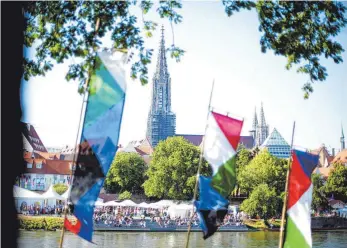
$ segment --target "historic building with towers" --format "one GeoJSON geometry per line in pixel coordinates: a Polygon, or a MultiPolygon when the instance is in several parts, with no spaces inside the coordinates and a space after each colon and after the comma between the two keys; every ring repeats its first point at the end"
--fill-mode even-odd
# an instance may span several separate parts
{"type": "Polygon", "coordinates": [[[254,142],[254,146],[261,146],[267,138],[269,135],[269,127],[266,122],[265,117],[263,106],[262,102],[261,104],[260,115],[260,120],[258,123],[257,113],[255,108],[255,111],[254,116],[252,124],[252,130],[249,132],[252,134],[254,142]]]}
{"type": "Polygon", "coordinates": [[[151,100],[151,104],[148,116],[147,127],[147,132],[146,136],[152,147],[156,147],[160,140],[161,141],[167,139],[167,137],[174,136],[176,129],[176,115],[172,112],[171,107],[171,79],[168,70],[166,55],[164,35],[164,29],[162,26],[162,34],[155,73],[153,79],[152,91],[151,100]]]}

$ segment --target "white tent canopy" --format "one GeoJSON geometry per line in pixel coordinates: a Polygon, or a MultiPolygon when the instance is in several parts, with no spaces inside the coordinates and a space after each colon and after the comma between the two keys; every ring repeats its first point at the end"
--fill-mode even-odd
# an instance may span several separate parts
{"type": "Polygon", "coordinates": [[[150,203],[149,205],[148,203],[148,208],[154,208],[157,209],[162,207],[155,204],[157,203],[150,203]]]}
{"type": "Polygon", "coordinates": [[[162,207],[166,207],[170,206],[175,205],[175,204],[173,200],[162,200],[155,203],[155,205],[162,207]]]}
{"type": "Polygon", "coordinates": [[[124,200],[124,201],[120,203],[124,204],[124,206],[136,207],[138,205],[136,203],[130,200],[124,200]]]}
{"type": "Polygon", "coordinates": [[[62,200],[66,200],[66,198],[64,198],[64,197],[60,195],[54,190],[53,185],[51,185],[48,190],[44,193],[42,195],[43,198],[45,199],[62,200]]]}
{"type": "Polygon", "coordinates": [[[24,205],[27,206],[39,203],[40,206],[42,206],[44,201],[44,197],[43,196],[39,194],[26,189],[21,188],[17,186],[14,186],[13,188],[13,192],[15,200],[15,205],[18,212],[20,212],[22,204],[24,207],[24,205]]]}
{"type": "Polygon", "coordinates": [[[104,203],[100,201],[96,201],[95,204],[95,206],[105,206],[105,204],[104,203]]]}
{"type": "Polygon", "coordinates": [[[13,190],[14,198],[20,198],[37,199],[44,199],[44,197],[43,196],[39,194],[23,188],[17,187],[19,186],[14,186],[13,190]]]}
{"type": "Polygon", "coordinates": [[[103,203],[103,206],[126,206],[121,202],[111,201],[107,201],[109,202],[103,203]]]}
{"type": "Polygon", "coordinates": [[[185,204],[180,204],[178,205],[173,205],[168,208],[168,212],[171,218],[172,217],[178,217],[185,218],[189,217],[191,211],[193,211],[193,205],[185,204]]]}
{"type": "Polygon", "coordinates": [[[65,198],[66,200],[70,194],[71,188],[71,186],[68,187],[68,188],[61,196],[65,198]]]}
{"type": "Polygon", "coordinates": [[[139,204],[136,206],[143,208],[149,208],[150,204],[146,203],[147,202],[143,202],[139,204]]]}

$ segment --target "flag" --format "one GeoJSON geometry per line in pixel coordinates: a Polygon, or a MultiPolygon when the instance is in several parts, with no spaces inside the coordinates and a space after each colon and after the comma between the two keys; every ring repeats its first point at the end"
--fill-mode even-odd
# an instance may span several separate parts
{"type": "Polygon", "coordinates": [[[319,156],[308,153],[303,151],[293,150],[293,160],[290,172],[288,186],[287,216],[286,230],[286,234],[284,246],[286,248],[307,248],[312,247],[311,226],[311,206],[313,185],[311,181],[311,175],[314,169],[318,165],[319,156]]]}
{"type": "Polygon", "coordinates": [[[66,229],[76,234],[87,241],[92,242],[94,206],[104,182],[105,177],[114,158],[118,147],[118,142],[125,98],[126,92],[126,85],[124,77],[124,73],[121,60],[113,60],[110,54],[106,52],[98,53],[97,64],[99,65],[91,77],[89,85],[89,93],[82,130],[81,141],[79,147],[69,200],[72,204],[71,208],[73,215],[77,218],[77,223],[73,224],[67,219],[64,220],[64,225],[66,229]]]}
{"type": "Polygon", "coordinates": [[[208,179],[199,176],[200,196],[200,200],[195,203],[198,214],[205,239],[213,235],[223,221],[227,211],[229,202],[226,198],[230,195],[235,186],[236,180],[236,170],[235,166],[236,158],[236,152],[240,137],[243,121],[239,120],[211,111],[209,115],[208,124],[204,140],[203,156],[212,167],[213,173],[212,178],[208,179]]]}

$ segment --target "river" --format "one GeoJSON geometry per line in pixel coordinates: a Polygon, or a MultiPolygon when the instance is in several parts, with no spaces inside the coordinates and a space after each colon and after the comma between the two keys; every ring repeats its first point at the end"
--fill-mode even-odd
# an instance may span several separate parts
{"type": "MultiPolygon", "coordinates": [[[[184,247],[186,237],[186,233],[139,233],[95,232],[93,241],[98,245],[93,245],[70,233],[66,233],[63,247],[68,248],[72,247],[83,248],[108,247],[130,248],[134,247],[139,248],[159,248],[163,247],[167,248],[180,247],[184,247]]],[[[190,242],[190,247],[233,248],[269,248],[278,246],[278,232],[247,232],[243,233],[239,232],[221,233],[217,233],[205,241],[202,238],[202,233],[191,233],[190,242]]],[[[53,248],[58,247],[60,236],[60,232],[30,231],[20,231],[19,248],[53,248]]],[[[347,248],[347,231],[342,231],[338,232],[313,232],[313,248],[347,248]]]]}

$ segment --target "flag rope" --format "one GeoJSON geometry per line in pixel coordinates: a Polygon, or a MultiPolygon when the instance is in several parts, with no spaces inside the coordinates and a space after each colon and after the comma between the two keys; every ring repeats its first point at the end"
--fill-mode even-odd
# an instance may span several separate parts
{"type": "MultiPolygon", "coordinates": [[[[96,57],[98,55],[95,55],[93,67],[93,70],[89,70],[87,79],[84,85],[84,89],[82,105],[80,113],[78,128],[77,134],[76,136],[75,147],[70,175],[70,182],[69,184],[70,188],[70,192],[68,192],[68,196],[66,200],[65,199],[64,210],[63,225],[59,244],[59,248],[63,247],[64,236],[65,232],[65,221],[67,217],[67,212],[68,204],[67,204],[71,190],[73,179],[73,166],[76,165],[77,167],[76,162],[77,158],[76,157],[80,149],[76,149],[78,146],[80,136],[82,119],[83,117],[83,111],[87,101],[88,97],[88,85],[90,81],[91,76],[91,72],[95,69],[96,61],[95,63],[96,57]]],[[[94,35],[94,39],[95,37],[100,25],[100,18],[97,18],[95,28],[94,35]]],[[[97,51],[97,47],[95,45],[93,49],[95,53],[97,51]]]]}
{"type": "Polygon", "coordinates": [[[279,243],[279,248],[283,248],[284,240],[284,224],[286,215],[288,196],[288,190],[289,178],[291,167],[293,152],[293,146],[295,127],[295,122],[294,120],[293,127],[291,141],[291,148],[290,146],[291,155],[289,158],[288,162],[288,166],[286,178],[285,191],[283,204],[281,222],[280,232],[279,243]]]}
{"type": "Polygon", "coordinates": [[[215,81],[213,80],[211,89],[207,116],[205,128],[203,140],[201,149],[200,154],[198,168],[195,185],[193,199],[193,208],[190,216],[188,222],[188,227],[186,243],[185,247],[188,248],[190,235],[191,229],[191,225],[192,219],[194,215],[194,203],[196,200],[197,194],[197,190],[199,179],[202,161],[203,159],[203,153],[205,141],[205,137],[208,126],[208,119],[210,114],[212,97],[213,95],[214,83],[215,81]]]}

